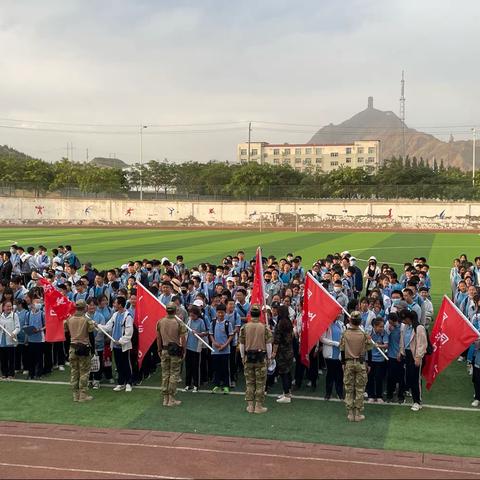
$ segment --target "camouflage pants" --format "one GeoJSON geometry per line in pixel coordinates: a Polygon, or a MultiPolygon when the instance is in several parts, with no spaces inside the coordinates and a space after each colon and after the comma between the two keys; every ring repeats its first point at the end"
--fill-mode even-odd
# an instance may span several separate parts
{"type": "Polygon", "coordinates": [[[70,381],[72,389],[74,393],[86,393],[88,388],[88,383],[90,371],[91,363],[91,356],[78,356],[75,352],[74,348],[72,346],[69,351],[69,358],[71,374],[70,381]]]}
{"type": "Polygon", "coordinates": [[[366,365],[356,362],[347,361],[344,370],[344,382],[345,402],[347,410],[351,410],[355,409],[361,412],[364,408],[364,393],[367,380],[367,372],[366,365]]]}
{"type": "Polygon", "coordinates": [[[244,373],[246,385],[246,394],[245,398],[247,402],[252,401],[263,404],[265,396],[265,388],[267,373],[267,365],[265,360],[264,362],[252,363],[246,362],[244,366],[244,373]]]}
{"type": "Polygon", "coordinates": [[[182,361],[182,357],[169,355],[167,351],[162,351],[161,356],[162,380],[162,391],[163,395],[175,395],[177,387],[177,383],[180,376],[181,365],[182,361]]]}

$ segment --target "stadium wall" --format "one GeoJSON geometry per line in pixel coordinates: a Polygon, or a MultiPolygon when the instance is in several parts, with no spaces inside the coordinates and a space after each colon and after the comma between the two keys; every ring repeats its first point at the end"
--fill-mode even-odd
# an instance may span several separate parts
{"type": "Polygon", "coordinates": [[[279,228],[351,228],[380,229],[384,228],[407,229],[452,229],[473,230],[480,227],[480,203],[382,201],[376,202],[354,201],[344,202],[334,201],[312,202],[252,202],[238,201],[234,202],[178,201],[161,200],[157,201],[57,199],[42,199],[3,197],[0,201],[0,222],[4,225],[121,226],[192,227],[279,228]]]}

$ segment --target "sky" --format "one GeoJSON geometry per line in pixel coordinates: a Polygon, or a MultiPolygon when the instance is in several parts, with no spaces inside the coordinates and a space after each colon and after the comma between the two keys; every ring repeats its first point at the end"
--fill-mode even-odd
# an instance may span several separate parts
{"type": "Polygon", "coordinates": [[[115,156],[133,164],[140,161],[140,125],[148,125],[142,130],[143,162],[152,159],[179,161],[235,160],[237,142],[247,141],[248,121],[252,121],[252,141],[285,142],[307,142],[320,126],[345,120],[366,107],[368,96],[373,96],[376,109],[399,111],[401,70],[406,74],[406,124],[446,139],[452,131],[456,138],[465,138],[470,126],[480,126],[478,77],[480,73],[478,30],[480,3],[476,0],[453,1],[441,0],[354,0],[258,1],[64,0],[0,0],[0,143],[53,162],[67,155],[67,143],[73,144],[73,160],[84,161],[96,156],[115,156]]]}

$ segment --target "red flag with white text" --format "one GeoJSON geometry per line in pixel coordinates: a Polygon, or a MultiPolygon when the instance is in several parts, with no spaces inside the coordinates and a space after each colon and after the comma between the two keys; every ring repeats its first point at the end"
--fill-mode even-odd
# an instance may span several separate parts
{"type": "Polygon", "coordinates": [[[45,340],[48,342],[59,342],[65,340],[64,321],[76,312],[76,308],[75,303],[71,301],[44,278],[39,278],[39,284],[43,287],[44,295],[45,319],[46,332],[45,330],[45,340]]]}
{"type": "Polygon", "coordinates": [[[312,277],[310,273],[307,274],[304,291],[300,353],[301,361],[307,368],[310,364],[309,353],[329,326],[341,313],[343,309],[339,303],[312,277]]]}
{"type": "MultiPolygon", "coordinates": [[[[264,277],[263,272],[263,264],[261,248],[258,246],[256,253],[256,259],[254,277],[254,282],[250,299],[250,309],[253,304],[257,304],[262,307],[260,321],[265,324],[265,313],[264,309],[265,305],[264,277]]],[[[249,321],[251,317],[249,312],[247,319],[249,321]]]]}
{"type": "Polygon", "coordinates": [[[431,354],[425,356],[425,362],[421,373],[427,382],[426,386],[429,391],[437,376],[455,359],[471,345],[476,340],[480,338],[480,334],[449,298],[445,295],[443,300],[430,336],[430,340],[433,350],[431,354]]]}
{"type": "Polygon", "coordinates": [[[158,321],[167,315],[165,307],[154,295],[141,284],[137,282],[136,286],[137,292],[137,301],[135,309],[135,315],[134,322],[138,330],[138,365],[140,369],[145,356],[148,351],[156,339],[157,335],[156,328],[158,321]]]}

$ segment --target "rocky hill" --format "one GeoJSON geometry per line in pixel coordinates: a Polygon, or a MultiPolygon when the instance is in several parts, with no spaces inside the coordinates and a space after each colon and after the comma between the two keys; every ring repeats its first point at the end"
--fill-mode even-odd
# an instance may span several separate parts
{"type": "Polygon", "coordinates": [[[123,161],[119,159],[115,158],[99,157],[95,157],[89,162],[92,164],[99,167],[124,169],[129,167],[130,166],[123,161]]]}
{"type": "MultiPolygon", "coordinates": [[[[358,113],[349,119],[337,125],[330,124],[322,128],[310,139],[309,143],[318,144],[336,144],[349,143],[355,140],[381,140],[381,154],[383,159],[387,159],[393,156],[401,156],[403,151],[402,121],[394,112],[377,110],[373,106],[373,98],[369,97],[368,105],[366,109],[358,113]]],[[[439,163],[442,158],[445,166],[454,166],[466,170],[471,170],[472,158],[472,141],[456,141],[452,139],[448,142],[444,142],[433,136],[405,126],[405,134],[406,154],[411,157],[415,156],[419,159],[422,157],[431,161],[436,158],[439,163]]],[[[480,145],[477,145],[477,158],[480,159],[480,145]]]]}

